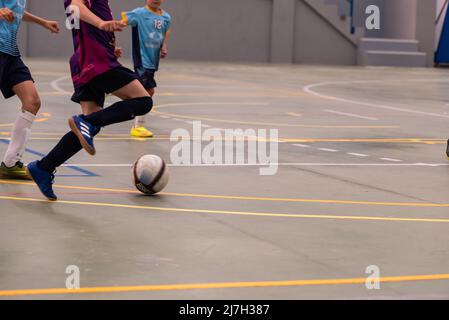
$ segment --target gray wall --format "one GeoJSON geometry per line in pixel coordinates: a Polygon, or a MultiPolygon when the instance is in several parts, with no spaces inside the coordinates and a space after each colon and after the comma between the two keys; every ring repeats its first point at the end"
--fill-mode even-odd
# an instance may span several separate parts
{"type": "MultiPolygon", "coordinates": [[[[328,5],[333,0],[235,0],[231,1],[215,0],[165,0],[164,8],[173,16],[173,31],[169,43],[170,57],[174,59],[220,61],[232,61],[341,64],[356,64],[356,39],[364,34],[364,30],[360,30],[356,35],[349,34],[349,19],[340,19],[336,5],[328,5]]],[[[435,10],[429,9],[428,4],[437,0],[388,0],[388,3],[397,2],[396,8],[403,18],[394,24],[395,18],[388,19],[383,30],[371,36],[383,36],[403,32],[406,37],[417,38],[422,41],[426,51],[435,38],[428,33],[434,33],[434,21],[435,10]],[[401,12],[401,6],[407,9],[401,12]],[[411,1],[414,5],[408,6],[411,1]]],[[[55,36],[36,26],[24,24],[21,31],[20,40],[23,54],[32,57],[68,57],[73,50],[70,32],[63,27],[61,35],[55,36]]],[[[62,0],[28,0],[28,10],[32,13],[57,20],[64,26],[65,18],[62,0]]],[[[132,9],[145,4],[145,0],[110,0],[114,15],[119,19],[121,11],[132,9]]],[[[124,48],[125,56],[130,57],[130,32],[127,30],[118,36],[119,44],[124,48]]],[[[384,16],[395,16],[395,12],[389,11],[384,16]]],[[[384,0],[371,0],[377,3],[384,0]]]]}
{"type": "MultiPolygon", "coordinates": [[[[294,46],[294,63],[330,64],[347,65],[355,64],[356,58],[356,44],[348,38],[335,26],[328,20],[321,16],[315,8],[302,1],[298,1],[296,5],[295,33],[294,46]]],[[[349,35],[350,28],[348,23],[346,31],[349,35]]]]}

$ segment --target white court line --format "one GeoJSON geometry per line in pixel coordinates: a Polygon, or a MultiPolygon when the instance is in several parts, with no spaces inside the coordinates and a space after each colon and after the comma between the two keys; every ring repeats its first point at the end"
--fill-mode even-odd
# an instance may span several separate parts
{"type": "Polygon", "coordinates": [[[320,148],[317,150],[319,150],[327,152],[338,152],[338,150],[326,148],[320,148]]]}
{"type": "MultiPolygon", "coordinates": [[[[425,112],[421,111],[390,106],[353,100],[349,99],[341,98],[334,96],[329,95],[321,94],[311,89],[315,88],[332,85],[358,84],[368,83],[372,83],[389,81],[391,82],[400,80],[365,80],[363,81],[345,81],[323,82],[308,85],[303,87],[303,91],[307,93],[320,98],[342,102],[347,103],[360,105],[375,108],[385,109],[395,111],[424,115],[435,117],[445,118],[449,118],[449,115],[445,115],[441,114],[425,112]]],[[[424,82],[427,80],[423,79],[421,80],[424,82]]],[[[404,81],[403,79],[400,81],[404,81]]]]}
{"type": "Polygon", "coordinates": [[[70,77],[68,76],[63,76],[56,79],[50,83],[51,87],[56,91],[65,94],[72,94],[72,92],[67,91],[63,89],[59,86],[59,82],[70,79],[70,77]]]}
{"type": "Polygon", "coordinates": [[[380,158],[380,160],[395,162],[402,162],[402,160],[390,158],[380,158]]]}
{"type": "Polygon", "coordinates": [[[160,115],[159,117],[166,119],[170,118],[168,116],[160,115]]]}
{"type": "Polygon", "coordinates": [[[360,157],[367,157],[369,156],[365,154],[355,153],[346,153],[349,155],[360,157]]]}
{"type": "Polygon", "coordinates": [[[163,85],[158,87],[161,89],[168,88],[189,88],[208,89],[240,89],[245,90],[240,86],[213,86],[195,85],[163,85]]]}
{"type": "Polygon", "coordinates": [[[293,146],[295,146],[303,148],[309,148],[310,146],[309,145],[297,144],[293,144],[293,146]]]}
{"type": "MultiPolygon", "coordinates": [[[[255,167],[272,165],[273,166],[305,166],[344,167],[426,167],[430,168],[435,167],[444,167],[449,166],[449,163],[273,163],[269,164],[265,163],[257,163],[255,164],[167,164],[168,167],[244,167],[253,166],[255,167]]],[[[106,167],[104,168],[113,167],[131,167],[135,164],[65,164],[61,167],[68,167],[72,166],[81,167],[106,167]]]]}
{"type": "Polygon", "coordinates": [[[341,112],[327,109],[323,111],[335,114],[345,116],[362,119],[374,121],[380,120],[377,118],[372,117],[357,115],[357,114],[341,112]]]}
{"type": "MultiPolygon", "coordinates": [[[[201,126],[207,128],[211,128],[212,126],[205,124],[201,124],[201,126]]],[[[192,124],[193,124],[193,123],[192,122],[192,124]]]]}

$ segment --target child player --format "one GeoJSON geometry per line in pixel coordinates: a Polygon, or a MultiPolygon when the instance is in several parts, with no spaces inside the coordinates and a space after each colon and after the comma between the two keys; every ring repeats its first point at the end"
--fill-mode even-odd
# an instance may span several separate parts
{"type": "Polygon", "coordinates": [[[39,110],[41,105],[40,99],[33,81],[30,71],[21,59],[19,50],[17,44],[17,33],[22,21],[30,22],[38,24],[54,33],[59,33],[59,28],[58,23],[54,21],[49,21],[33,15],[25,11],[26,0],[0,0],[0,88],[6,100],[7,99],[17,95],[22,104],[20,112],[16,119],[12,129],[10,142],[3,160],[0,166],[0,178],[7,179],[29,179],[24,166],[21,160],[32,125],[39,110]]]}
{"type": "Polygon", "coordinates": [[[75,92],[72,97],[72,101],[80,104],[83,114],[74,116],[69,119],[70,132],[65,135],[47,156],[28,165],[28,172],[46,198],[52,201],[58,200],[53,190],[54,170],[84,148],[91,155],[95,155],[94,137],[102,127],[131,120],[138,116],[144,115],[151,111],[153,105],[152,98],[137,79],[134,72],[122,66],[117,60],[114,31],[121,31],[125,25],[122,21],[114,21],[108,0],[65,0],[65,6],[68,12],[69,19],[78,20],[77,13],[79,14],[79,28],[75,27],[72,31],[75,52],[70,60],[71,69],[75,92]],[[105,95],[111,93],[122,100],[104,109],[105,95]]]}
{"type": "MultiPolygon", "coordinates": [[[[132,51],[134,67],[135,71],[146,90],[153,97],[157,85],[155,79],[155,74],[158,70],[160,58],[166,58],[168,53],[166,41],[170,31],[171,22],[171,18],[169,14],[161,8],[162,0],[146,0],[148,5],[136,9],[132,11],[122,13],[122,21],[127,25],[132,26],[132,51]]],[[[145,116],[137,116],[130,135],[137,137],[153,137],[152,132],[145,128],[145,116]]]]}

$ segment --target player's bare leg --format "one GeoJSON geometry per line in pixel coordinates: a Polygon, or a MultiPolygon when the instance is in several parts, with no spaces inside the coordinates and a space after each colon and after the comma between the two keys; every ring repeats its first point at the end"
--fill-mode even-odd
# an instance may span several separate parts
{"type": "Polygon", "coordinates": [[[86,116],[90,114],[101,110],[102,108],[99,106],[98,106],[96,102],[90,102],[92,101],[85,102],[87,101],[81,101],[80,105],[81,105],[82,114],[86,116]]]}

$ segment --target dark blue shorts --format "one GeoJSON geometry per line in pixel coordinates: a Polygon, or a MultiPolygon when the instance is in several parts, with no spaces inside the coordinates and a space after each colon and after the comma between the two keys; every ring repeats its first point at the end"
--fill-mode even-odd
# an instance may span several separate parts
{"type": "Polygon", "coordinates": [[[134,72],[122,66],[119,66],[104,73],[94,78],[87,84],[75,89],[75,92],[72,96],[71,100],[76,103],[87,102],[95,102],[99,106],[103,108],[105,103],[105,95],[118,90],[136,80],[137,78],[134,72]]]}
{"type": "Polygon", "coordinates": [[[7,99],[14,96],[15,94],[12,89],[16,85],[26,81],[34,81],[28,68],[23,62],[20,56],[12,56],[8,54],[0,52],[0,89],[2,92],[5,99],[7,99]]]}
{"type": "Polygon", "coordinates": [[[138,68],[134,70],[138,76],[140,82],[141,82],[145,89],[153,89],[157,87],[157,82],[156,84],[155,76],[156,70],[152,69],[148,69],[138,68]]]}

